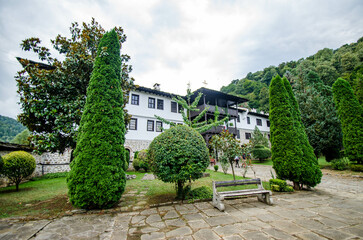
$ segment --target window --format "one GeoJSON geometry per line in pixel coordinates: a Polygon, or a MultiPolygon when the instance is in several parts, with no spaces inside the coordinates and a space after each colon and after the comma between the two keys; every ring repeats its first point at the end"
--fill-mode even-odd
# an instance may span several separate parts
{"type": "Polygon", "coordinates": [[[148,108],[155,108],[155,98],[153,98],[149,97],[148,102],[148,108]]]}
{"type": "Polygon", "coordinates": [[[247,117],[247,124],[250,124],[250,117],[247,117]]]}
{"type": "Polygon", "coordinates": [[[139,95],[133,94],[131,96],[131,104],[134,105],[139,105],[139,95]]]}
{"type": "Polygon", "coordinates": [[[137,119],[135,118],[131,118],[129,125],[129,130],[137,130],[137,119]]]}
{"type": "Polygon", "coordinates": [[[161,121],[156,121],[156,132],[162,132],[162,125],[163,125],[161,121]]]}
{"type": "Polygon", "coordinates": [[[270,121],[269,120],[265,121],[267,122],[267,127],[270,127],[270,121]]]}
{"type": "Polygon", "coordinates": [[[238,115],[237,118],[237,122],[240,122],[240,115],[238,115]]]}
{"type": "Polygon", "coordinates": [[[152,120],[147,120],[147,131],[154,131],[154,121],[152,120]]]}
{"type": "Polygon", "coordinates": [[[258,126],[262,126],[262,120],[260,119],[256,119],[256,123],[258,126]]]}
{"type": "Polygon", "coordinates": [[[251,133],[245,133],[245,135],[246,139],[250,139],[251,137],[251,133]]]}
{"type": "Polygon", "coordinates": [[[157,109],[162,110],[164,109],[164,100],[161,99],[157,99],[157,109]]]}
{"type": "Polygon", "coordinates": [[[240,132],[241,131],[237,130],[237,139],[240,139],[240,132]]]}
{"type": "Polygon", "coordinates": [[[177,103],[173,101],[171,103],[171,112],[177,113],[177,103]]]}

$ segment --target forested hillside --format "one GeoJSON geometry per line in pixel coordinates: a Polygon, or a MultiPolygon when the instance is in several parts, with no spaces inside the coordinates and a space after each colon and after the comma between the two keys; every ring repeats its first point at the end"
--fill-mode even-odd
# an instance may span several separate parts
{"type": "Polygon", "coordinates": [[[23,125],[16,121],[15,119],[3,116],[0,115],[0,141],[6,142],[10,142],[16,135],[20,133],[24,130],[26,129],[23,125]]]}
{"type": "Polygon", "coordinates": [[[252,73],[248,73],[244,78],[234,80],[227,86],[223,86],[220,91],[249,99],[248,107],[267,112],[269,111],[268,100],[268,87],[272,78],[278,74],[281,76],[286,76],[296,90],[296,84],[299,83],[303,84],[309,73],[316,73],[325,86],[331,87],[335,80],[339,77],[346,79],[351,84],[360,103],[363,104],[363,68],[362,64],[363,58],[363,36],[356,43],[348,44],[342,46],[336,50],[325,48],[319,51],[315,54],[309,57],[300,59],[296,61],[284,62],[276,66],[271,66],[259,71],[252,73]]]}

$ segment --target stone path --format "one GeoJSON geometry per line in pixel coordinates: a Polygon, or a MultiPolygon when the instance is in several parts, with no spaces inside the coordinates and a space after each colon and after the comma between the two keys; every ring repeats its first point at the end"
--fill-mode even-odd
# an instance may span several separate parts
{"type": "MultiPolygon", "coordinates": [[[[322,183],[315,189],[311,191],[303,191],[291,194],[273,194],[274,206],[269,206],[257,201],[256,197],[224,201],[227,209],[223,213],[214,208],[210,202],[204,202],[185,204],[178,204],[124,213],[110,214],[82,214],[64,217],[59,219],[24,222],[20,222],[5,220],[0,220],[0,239],[193,239],[197,240],[202,239],[212,240],[217,239],[363,239],[363,196],[362,189],[363,183],[362,179],[345,178],[329,175],[324,175],[322,183]]],[[[262,171],[269,172],[264,167],[262,171]]]]}

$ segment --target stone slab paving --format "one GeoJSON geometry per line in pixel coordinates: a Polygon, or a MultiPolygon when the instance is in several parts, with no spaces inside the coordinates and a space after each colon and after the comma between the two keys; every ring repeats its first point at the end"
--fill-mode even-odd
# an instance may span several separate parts
{"type": "Polygon", "coordinates": [[[0,239],[110,239],[114,240],[133,239],[204,239],[208,240],[219,239],[345,239],[363,239],[363,206],[362,179],[339,178],[335,176],[324,175],[323,182],[317,188],[310,191],[302,191],[290,194],[273,194],[274,205],[270,206],[260,203],[256,197],[231,200],[226,200],[226,212],[221,212],[214,208],[210,202],[203,202],[184,204],[177,204],[129,212],[122,212],[114,214],[78,214],[57,219],[23,222],[5,219],[0,221],[0,239]]]}

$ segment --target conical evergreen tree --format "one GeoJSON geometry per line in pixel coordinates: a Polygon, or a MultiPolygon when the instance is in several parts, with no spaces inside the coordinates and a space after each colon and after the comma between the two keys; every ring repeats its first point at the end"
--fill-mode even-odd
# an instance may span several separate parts
{"type": "Polygon", "coordinates": [[[284,84],[280,76],[278,75],[272,79],[269,89],[269,97],[270,113],[269,117],[270,121],[271,146],[273,166],[279,179],[287,179],[298,182],[299,178],[302,174],[301,159],[301,150],[299,146],[299,142],[294,125],[294,121],[292,115],[292,109],[289,101],[289,97],[284,86],[284,84]]]}
{"type": "Polygon", "coordinates": [[[121,67],[120,50],[120,46],[116,32],[113,30],[104,35],[99,44],[91,78],[87,91],[87,99],[81,121],[80,126],[75,153],[75,157],[71,164],[71,170],[67,180],[70,200],[73,205],[77,207],[86,209],[103,208],[107,208],[111,207],[118,202],[121,196],[124,191],[126,182],[124,169],[125,163],[124,146],[125,134],[122,91],[120,81],[120,71],[121,67]]]}
{"type": "Polygon", "coordinates": [[[301,120],[300,113],[297,102],[293,94],[291,86],[286,78],[282,79],[278,75],[271,81],[270,90],[270,120],[271,124],[270,128],[271,134],[272,154],[273,166],[279,178],[293,181],[295,189],[301,189],[304,184],[310,187],[316,186],[320,182],[322,174],[318,166],[313,149],[309,143],[301,120]]]}
{"type": "Polygon", "coordinates": [[[343,132],[343,143],[346,156],[352,161],[363,162],[363,109],[356,98],[350,85],[347,81],[339,77],[333,85],[333,95],[334,99],[337,109],[343,132]]]}
{"type": "Polygon", "coordinates": [[[295,186],[294,185],[295,189],[300,188],[301,189],[303,184],[312,187],[316,186],[321,181],[322,173],[319,167],[317,159],[314,153],[314,150],[310,144],[301,119],[301,116],[298,104],[293,93],[292,88],[289,82],[285,76],[283,79],[284,86],[289,98],[289,100],[291,107],[294,126],[298,140],[299,140],[299,145],[302,151],[302,160],[301,158],[302,173],[301,175],[295,183],[299,183],[300,184],[295,186]]]}

